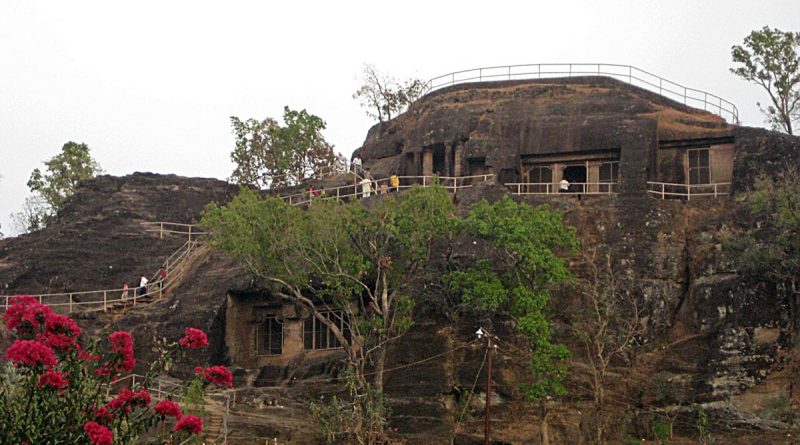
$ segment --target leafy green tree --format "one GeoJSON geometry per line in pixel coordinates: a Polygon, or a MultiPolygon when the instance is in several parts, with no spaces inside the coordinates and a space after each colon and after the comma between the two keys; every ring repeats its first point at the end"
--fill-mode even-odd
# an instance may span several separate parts
{"type": "Polygon", "coordinates": [[[533,382],[522,387],[529,399],[539,400],[548,395],[564,395],[563,381],[566,371],[567,350],[563,345],[553,344],[548,310],[550,292],[553,287],[570,279],[571,275],[564,261],[558,254],[562,252],[570,252],[578,246],[574,230],[563,225],[561,214],[551,210],[546,206],[532,207],[523,203],[516,203],[507,196],[492,204],[482,201],[472,209],[461,227],[465,235],[481,241],[487,246],[488,254],[469,265],[457,265],[457,270],[448,273],[445,280],[451,290],[460,295],[463,302],[474,304],[492,313],[500,312],[511,317],[515,323],[516,330],[526,339],[531,352],[529,362],[533,382]]]}
{"type": "Polygon", "coordinates": [[[84,143],[77,143],[70,141],[63,145],[61,153],[44,162],[46,168],[44,172],[38,168],[34,169],[27,184],[33,195],[25,200],[22,211],[11,215],[16,229],[21,232],[28,232],[43,228],[74,192],[79,183],[84,180],[92,178],[103,171],[91,155],[89,147],[84,143]]]}
{"type": "Polygon", "coordinates": [[[778,29],[765,26],[761,29],[752,31],[744,40],[742,45],[732,46],[732,60],[742,66],[730,69],[733,73],[742,78],[759,85],[767,91],[772,103],[765,108],[759,106],[774,129],[781,130],[789,134],[794,134],[793,122],[797,121],[800,117],[800,32],[784,32],[778,29]]]}
{"type": "Polygon", "coordinates": [[[231,160],[237,165],[230,179],[239,184],[253,185],[262,188],[296,185],[324,167],[332,166],[341,159],[335,152],[330,144],[326,142],[321,132],[326,128],[326,123],[319,117],[309,113],[305,110],[297,111],[285,106],[283,117],[284,125],[280,125],[276,120],[269,118],[260,121],[253,119],[241,120],[237,117],[230,117],[236,140],[235,148],[231,154],[231,160]]]}
{"type": "Polygon", "coordinates": [[[397,115],[403,112],[408,106],[419,98],[425,91],[426,85],[422,80],[415,78],[409,78],[401,83],[389,76],[378,71],[373,65],[365,64],[363,68],[363,85],[353,94],[353,98],[359,100],[362,106],[366,109],[367,115],[382,122],[391,120],[393,115],[397,115]]]}
{"type": "Polygon", "coordinates": [[[800,172],[796,166],[788,166],[774,177],[762,174],[756,180],[752,189],[743,195],[746,208],[759,223],[742,229],[727,240],[725,246],[737,270],[751,277],[772,284],[778,296],[785,301],[789,309],[791,324],[789,332],[796,344],[800,336],[800,172]]]}
{"type": "Polygon", "coordinates": [[[66,200],[73,194],[79,182],[93,177],[102,172],[97,162],[91,156],[89,147],[84,143],[76,143],[71,141],[64,144],[61,153],[45,162],[46,169],[44,173],[38,168],[34,169],[27,184],[31,191],[40,195],[53,212],[58,211],[66,200]]]}
{"type": "MultiPolygon", "coordinates": [[[[336,200],[313,200],[306,210],[292,206],[277,198],[263,198],[253,191],[243,188],[237,197],[225,207],[210,204],[199,224],[209,231],[211,244],[238,259],[271,295],[306,309],[310,315],[329,328],[346,353],[348,364],[354,373],[357,400],[364,399],[371,388],[381,393],[387,345],[403,335],[411,327],[413,301],[411,291],[420,280],[430,260],[433,241],[446,235],[455,209],[445,188],[437,187],[415,188],[398,196],[388,196],[369,210],[359,202],[343,203],[336,200]],[[347,329],[343,329],[325,313],[340,310],[347,329]],[[370,382],[367,378],[367,370],[374,375],[370,382]]],[[[361,430],[358,435],[363,438],[375,433],[361,430]]]]}

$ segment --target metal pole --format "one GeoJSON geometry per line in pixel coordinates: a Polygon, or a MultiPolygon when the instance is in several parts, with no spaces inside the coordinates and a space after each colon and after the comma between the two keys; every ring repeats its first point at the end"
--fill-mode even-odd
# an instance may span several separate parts
{"type": "MultiPolygon", "coordinates": [[[[104,290],[103,293],[103,309],[105,313],[107,310],[107,291],[104,290]]],[[[135,293],[135,290],[134,291],[135,293]]]]}
{"type": "Polygon", "coordinates": [[[487,371],[486,394],[486,405],[485,418],[484,445],[490,445],[491,439],[490,440],[491,431],[490,427],[491,409],[491,397],[492,385],[491,381],[492,369],[492,360],[493,344],[491,335],[487,335],[487,342],[488,366],[487,371]]]}
{"type": "Polygon", "coordinates": [[[68,308],[69,313],[72,313],[73,311],[73,301],[72,294],[69,294],[69,310],[68,308]]]}

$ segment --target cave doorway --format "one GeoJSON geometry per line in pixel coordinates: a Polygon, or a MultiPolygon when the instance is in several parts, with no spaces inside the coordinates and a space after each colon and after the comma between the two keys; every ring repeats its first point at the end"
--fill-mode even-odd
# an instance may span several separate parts
{"type": "Polygon", "coordinates": [[[569,165],[564,168],[562,178],[569,182],[569,187],[568,191],[572,193],[585,193],[587,180],[587,167],[583,164],[578,165],[569,165]]]}
{"type": "Polygon", "coordinates": [[[433,175],[443,176],[447,174],[445,159],[445,148],[443,144],[438,144],[433,147],[433,175]]]}

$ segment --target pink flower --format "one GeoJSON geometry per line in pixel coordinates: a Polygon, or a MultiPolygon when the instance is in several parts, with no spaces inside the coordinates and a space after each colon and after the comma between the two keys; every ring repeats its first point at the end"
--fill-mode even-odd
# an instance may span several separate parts
{"type": "Polygon", "coordinates": [[[62,389],[66,387],[69,383],[66,373],[50,369],[40,375],[38,386],[40,388],[47,386],[57,389],[62,389]]]}
{"type": "Polygon", "coordinates": [[[131,402],[133,405],[137,405],[142,408],[148,407],[151,402],[151,397],[149,393],[146,389],[142,388],[137,392],[134,393],[131,398],[131,402]]]}
{"type": "MultiPolygon", "coordinates": [[[[124,371],[129,372],[133,370],[135,366],[135,361],[133,347],[133,339],[130,333],[122,331],[117,331],[110,334],[108,337],[112,347],[112,352],[117,355],[116,359],[113,362],[116,372],[124,371]]],[[[103,367],[107,367],[111,364],[106,363],[103,367]]]]}
{"type": "Polygon", "coordinates": [[[89,410],[89,415],[97,420],[98,422],[107,423],[114,419],[116,417],[105,407],[100,407],[93,405],[89,410]]]}
{"type": "Polygon", "coordinates": [[[206,333],[201,330],[195,328],[187,327],[185,330],[185,336],[178,341],[181,346],[188,349],[195,349],[204,347],[208,345],[208,338],[206,333]]]}
{"type": "Polygon", "coordinates": [[[92,354],[86,351],[87,350],[80,349],[78,353],[78,358],[83,361],[98,361],[101,357],[97,354],[92,354]]]}
{"type": "Polygon", "coordinates": [[[45,332],[37,334],[37,340],[55,349],[66,350],[78,346],[77,339],[81,332],[81,330],[75,322],[68,317],[54,313],[49,313],[45,315],[45,332]]]}
{"type": "Polygon", "coordinates": [[[14,331],[18,336],[28,338],[33,338],[41,325],[45,323],[46,316],[52,312],[51,308],[38,302],[37,298],[30,296],[15,296],[10,299],[10,305],[3,317],[7,327],[10,331],[14,331]]]}
{"type": "Polygon", "coordinates": [[[89,422],[84,425],[84,430],[87,434],[92,444],[93,445],[112,445],[113,439],[112,432],[107,428],[95,422],[89,422]]]}
{"type": "Polygon", "coordinates": [[[138,407],[145,408],[151,403],[151,397],[149,393],[146,389],[141,389],[136,392],[126,388],[120,391],[117,396],[105,405],[104,407],[111,412],[120,412],[124,411],[126,414],[131,412],[132,408],[138,407]]]}
{"type": "Polygon", "coordinates": [[[203,420],[193,415],[188,415],[181,418],[176,424],[173,431],[186,431],[190,432],[194,434],[201,434],[202,432],[203,420]]]}
{"type": "Polygon", "coordinates": [[[127,388],[120,390],[117,396],[105,405],[104,407],[111,412],[118,411],[123,411],[126,413],[130,413],[131,407],[131,401],[135,393],[131,390],[127,388]]]}
{"type": "Polygon", "coordinates": [[[51,348],[39,342],[32,340],[16,340],[6,352],[4,359],[12,361],[15,366],[20,366],[20,363],[30,366],[37,366],[41,365],[47,367],[53,367],[57,365],[57,360],[51,348]]]}
{"type": "Polygon", "coordinates": [[[183,416],[178,404],[170,400],[163,400],[155,404],[154,411],[160,415],[165,417],[170,416],[180,420],[183,416]]]}
{"type": "Polygon", "coordinates": [[[198,377],[204,378],[207,382],[215,384],[222,387],[233,387],[233,378],[232,373],[223,366],[214,366],[208,368],[196,367],[195,372],[198,377]]]}

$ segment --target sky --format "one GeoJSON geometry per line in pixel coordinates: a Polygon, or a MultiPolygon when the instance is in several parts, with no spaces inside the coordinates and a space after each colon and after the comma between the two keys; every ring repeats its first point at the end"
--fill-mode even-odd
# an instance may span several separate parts
{"type": "Polygon", "coordinates": [[[285,105],[318,115],[327,122],[326,139],[348,157],[363,141],[373,122],[351,95],[359,87],[362,64],[369,63],[398,78],[418,77],[424,80],[457,70],[509,64],[582,62],[630,64],[684,85],[714,93],[738,105],[742,125],[763,126],[765,122],[755,103],[766,100],[765,92],[731,74],[730,48],[753,30],[767,25],[784,30],[800,31],[800,0],[610,1],[414,1],[178,1],[69,1],[1,0],[0,5],[0,231],[12,235],[9,213],[19,211],[28,192],[26,184],[32,170],[59,152],[65,141],[85,142],[106,173],[117,175],[146,172],[226,179],[234,169],[229,157],[234,141],[228,117],[279,118],[285,105]]]}

